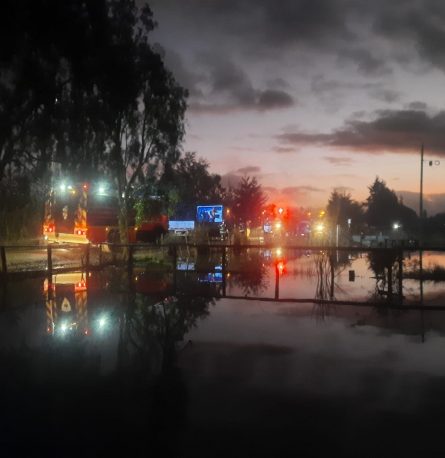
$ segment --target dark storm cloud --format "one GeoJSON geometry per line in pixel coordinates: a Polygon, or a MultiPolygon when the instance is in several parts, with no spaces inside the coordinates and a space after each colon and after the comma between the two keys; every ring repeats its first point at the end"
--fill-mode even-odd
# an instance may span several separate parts
{"type": "Polygon", "coordinates": [[[369,76],[380,76],[392,73],[392,69],[388,65],[385,59],[375,56],[370,50],[363,48],[352,48],[339,51],[339,56],[340,62],[345,59],[351,60],[352,62],[356,64],[358,71],[363,74],[369,76]]]}
{"type": "Polygon", "coordinates": [[[199,86],[204,81],[202,75],[191,70],[185,65],[183,59],[179,53],[171,49],[167,49],[159,48],[158,50],[162,55],[165,61],[166,66],[173,74],[176,80],[186,89],[187,89],[192,97],[201,97],[203,94],[199,86]]]}
{"type": "Polygon", "coordinates": [[[203,78],[211,91],[205,97],[197,98],[196,101],[190,104],[190,109],[196,113],[209,113],[222,114],[242,110],[251,110],[264,111],[290,108],[296,104],[292,96],[283,90],[279,89],[259,89],[255,88],[247,73],[239,66],[233,62],[222,58],[217,58],[207,54],[200,56],[199,60],[204,67],[203,72],[207,75],[203,78]]]}
{"type": "MultiPolygon", "coordinates": [[[[384,83],[370,82],[364,82],[344,81],[328,79],[323,75],[317,75],[311,79],[311,91],[323,101],[328,101],[343,100],[345,93],[351,93],[351,91],[366,91],[370,98],[387,103],[393,103],[399,101],[402,95],[400,92],[392,89],[385,88],[384,83]]],[[[365,112],[359,112],[363,114],[365,112]]]]}
{"type": "Polygon", "coordinates": [[[235,53],[250,61],[266,58],[272,60],[281,60],[287,51],[297,49],[309,51],[313,59],[320,59],[326,53],[337,56],[341,66],[344,60],[355,63],[358,72],[367,77],[381,77],[392,71],[393,62],[405,55],[411,63],[415,55],[445,70],[445,54],[442,49],[445,38],[445,2],[437,0],[293,0],[204,0],[151,0],[150,4],[153,8],[156,17],[161,16],[160,28],[164,27],[166,39],[177,36],[187,44],[191,41],[200,42],[199,49],[213,49],[219,57],[235,53]]]}
{"type": "Polygon", "coordinates": [[[414,101],[408,104],[408,109],[415,110],[425,111],[428,107],[426,103],[419,101],[414,101]]]}
{"type": "Polygon", "coordinates": [[[348,166],[350,165],[354,162],[351,158],[345,157],[329,156],[325,156],[323,159],[328,162],[332,165],[337,166],[348,166]]]}
{"type": "Polygon", "coordinates": [[[240,168],[234,173],[239,174],[255,174],[260,172],[261,170],[262,169],[258,166],[245,166],[247,167],[240,168]]]}
{"type": "Polygon", "coordinates": [[[375,153],[392,152],[415,152],[419,150],[419,145],[423,142],[429,150],[439,155],[445,155],[445,110],[431,116],[422,111],[414,110],[383,110],[375,112],[374,120],[364,121],[354,119],[346,122],[343,127],[330,133],[308,133],[300,132],[279,134],[278,139],[286,145],[298,146],[303,145],[315,145],[346,148],[358,152],[371,152],[375,153]]]}
{"type": "Polygon", "coordinates": [[[338,0],[334,2],[330,0],[282,0],[278,3],[274,0],[222,0],[218,1],[200,0],[151,0],[155,13],[157,8],[170,8],[175,10],[187,20],[193,19],[196,27],[202,31],[202,27],[225,31],[241,38],[253,38],[261,45],[265,44],[269,47],[281,46],[303,40],[309,40],[313,42],[320,42],[324,40],[331,40],[336,36],[350,39],[351,35],[346,26],[343,7],[348,1],[338,0]]]}
{"type": "Polygon", "coordinates": [[[269,89],[288,89],[291,87],[290,86],[289,82],[282,78],[275,78],[267,81],[267,85],[269,89]]]}
{"type": "Polygon", "coordinates": [[[370,97],[371,97],[377,100],[388,103],[392,103],[396,102],[401,99],[401,94],[399,91],[387,89],[383,89],[378,88],[380,89],[375,89],[370,91],[369,93],[370,97]]]}
{"type": "MultiPolygon", "coordinates": [[[[202,42],[200,48],[206,47],[223,51],[226,55],[230,52],[244,55],[248,60],[254,60],[260,57],[278,58],[284,51],[296,48],[326,49],[333,50],[340,43],[345,46],[355,42],[356,34],[351,31],[346,14],[349,0],[279,0],[214,0],[150,0],[156,18],[160,17],[160,27],[166,27],[163,23],[167,22],[180,26],[181,30],[170,29],[171,34],[202,42]]],[[[374,64],[365,62],[364,66],[374,64]]],[[[360,56],[361,62],[364,56],[360,56]]]]}
{"type": "Polygon", "coordinates": [[[420,56],[434,65],[445,70],[445,54],[443,50],[443,44],[445,41],[445,2],[434,0],[426,0],[384,2],[380,0],[374,7],[379,7],[375,14],[374,31],[378,34],[394,39],[407,42],[412,42],[417,49],[420,56]]]}
{"type": "Polygon", "coordinates": [[[258,109],[262,110],[266,110],[292,107],[294,105],[294,101],[292,97],[287,93],[283,91],[277,90],[266,90],[259,93],[257,101],[257,105],[258,109]]]}
{"type": "Polygon", "coordinates": [[[202,59],[210,68],[209,73],[209,80],[213,93],[218,93],[222,92],[227,94],[234,101],[245,106],[252,106],[255,102],[256,96],[256,92],[247,74],[238,66],[228,60],[220,59],[216,59],[212,56],[211,58],[207,57],[202,59]]]}

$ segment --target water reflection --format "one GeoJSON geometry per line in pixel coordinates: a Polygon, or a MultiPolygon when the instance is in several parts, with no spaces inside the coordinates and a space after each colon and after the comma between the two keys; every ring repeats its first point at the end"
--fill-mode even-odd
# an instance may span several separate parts
{"type": "Polygon", "coordinates": [[[372,297],[376,302],[383,301],[390,303],[395,301],[401,304],[403,301],[403,261],[401,252],[391,251],[377,251],[368,253],[368,261],[370,270],[374,273],[375,283],[375,291],[372,297]]]}
{"type": "MultiPolygon", "coordinates": [[[[61,456],[69,443],[71,456],[96,456],[112,452],[127,456],[214,456],[214,443],[220,444],[220,456],[231,456],[234,447],[244,456],[285,456],[299,451],[303,456],[324,456],[333,448],[344,452],[341,456],[357,456],[357,449],[369,439],[363,431],[372,431],[389,443],[395,428],[386,428],[385,415],[404,420],[405,436],[415,423],[418,434],[425,434],[428,414],[445,394],[437,377],[444,377],[445,312],[408,309],[410,304],[418,305],[418,294],[411,297],[410,289],[418,288],[419,279],[403,277],[408,261],[386,253],[307,252],[285,250],[254,250],[239,254],[217,250],[177,260],[175,271],[157,270],[140,262],[131,268],[64,274],[2,285],[0,317],[0,373],[3,383],[0,398],[5,456],[51,455],[53,449],[61,456]],[[41,439],[46,437],[51,430],[51,451],[41,439]],[[319,434],[328,439],[325,445],[319,441],[319,434]],[[353,431],[344,441],[343,431],[353,431]],[[322,318],[323,326],[314,325],[322,318]],[[295,448],[295,433],[299,441],[295,448]]],[[[436,294],[435,304],[443,303],[443,285],[425,283],[425,300],[436,294]]],[[[383,456],[389,450],[371,441],[373,456],[383,456]]]]}
{"type": "Polygon", "coordinates": [[[233,258],[229,259],[232,271],[229,277],[231,282],[240,289],[243,295],[257,295],[262,293],[266,288],[268,284],[267,271],[272,262],[281,262],[278,254],[273,261],[270,251],[246,250],[243,252],[233,252],[233,258]]]}

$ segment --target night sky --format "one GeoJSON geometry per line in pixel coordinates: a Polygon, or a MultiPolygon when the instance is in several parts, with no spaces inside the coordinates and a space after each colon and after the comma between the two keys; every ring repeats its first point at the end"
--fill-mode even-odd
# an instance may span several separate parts
{"type": "Polygon", "coordinates": [[[210,162],[212,171],[223,176],[224,183],[235,185],[242,175],[256,176],[274,201],[299,206],[324,206],[333,188],[348,192],[357,200],[365,200],[370,185],[377,175],[417,210],[420,175],[420,143],[425,142],[425,158],[442,161],[439,166],[425,167],[424,180],[425,206],[430,215],[445,210],[445,187],[443,183],[445,168],[445,89],[445,2],[440,0],[174,0],[150,0],[150,4],[159,25],[152,38],[162,46],[167,64],[181,84],[190,91],[185,150],[195,151],[210,162]]]}

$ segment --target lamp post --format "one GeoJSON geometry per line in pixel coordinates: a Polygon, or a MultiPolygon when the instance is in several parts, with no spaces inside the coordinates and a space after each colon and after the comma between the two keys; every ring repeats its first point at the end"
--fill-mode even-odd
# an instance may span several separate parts
{"type": "MultiPolygon", "coordinates": [[[[422,142],[421,147],[421,158],[420,169],[420,187],[419,210],[419,246],[423,246],[423,212],[424,214],[423,205],[423,175],[424,153],[424,145],[422,142]]],[[[440,161],[436,160],[434,161],[428,160],[429,166],[440,165],[440,161]]]]}
{"type": "Polygon", "coordinates": [[[422,142],[421,147],[421,153],[420,174],[420,191],[419,212],[419,246],[422,246],[423,242],[423,187],[423,173],[424,151],[424,146],[422,142]]]}

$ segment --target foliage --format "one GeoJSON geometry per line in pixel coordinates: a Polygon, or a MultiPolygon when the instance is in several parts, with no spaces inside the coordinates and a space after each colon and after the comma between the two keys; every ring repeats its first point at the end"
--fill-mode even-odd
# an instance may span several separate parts
{"type": "Polygon", "coordinates": [[[351,228],[355,228],[363,223],[364,217],[362,206],[357,202],[352,199],[350,194],[342,193],[334,190],[331,194],[327,207],[327,216],[333,225],[339,225],[344,228],[348,223],[349,218],[351,221],[351,228]]]}
{"type": "Polygon", "coordinates": [[[37,236],[41,227],[43,203],[43,196],[37,192],[31,184],[30,180],[25,174],[11,178],[4,178],[0,183],[0,192],[2,196],[0,200],[0,240],[7,241],[14,241],[37,236]]]}
{"type": "Polygon", "coordinates": [[[221,177],[216,174],[211,174],[208,170],[209,166],[208,162],[201,158],[197,158],[195,152],[188,152],[177,160],[177,163],[166,169],[160,181],[160,187],[171,212],[181,218],[189,218],[193,219],[197,204],[213,204],[222,203],[224,196],[224,189],[221,185],[221,177]]]}
{"type": "Polygon", "coordinates": [[[182,295],[166,297],[162,301],[148,296],[136,295],[134,299],[134,305],[129,309],[127,317],[127,335],[129,342],[137,351],[142,365],[150,364],[150,370],[156,373],[173,362],[175,351],[175,344],[182,341],[186,333],[196,326],[198,320],[207,317],[209,313],[209,305],[214,304],[213,298],[195,297],[182,295]]]}
{"type": "Polygon", "coordinates": [[[268,285],[267,270],[260,252],[242,251],[234,251],[233,265],[235,265],[236,272],[233,273],[232,280],[242,291],[244,295],[257,295],[264,291],[268,285]]]}
{"type": "Polygon", "coordinates": [[[255,177],[243,177],[240,182],[237,188],[233,189],[232,204],[232,211],[236,219],[240,222],[247,223],[247,221],[251,221],[254,226],[259,224],[261,216],[261,212],[267,200],[262,190],[261,186],[257,181],[255,177]]]}
{"type": "Polygon", "coordinates": [[[400,222],[405,229],[414,229],[417,224],[417,216],[415,212],[399,201],[395,192],[389,189],[384,181],[377,177],[374,182],[369,188],[369,196],[367,199],[367,208],[365,216],[368,224],[379,229],[387,229],[391,228],[394,222],[400,222]]]}
{"type": "Polygon", "coordinates": [[[13,23],[5,23],[1,33],[10,46],[0,53],[0,71],[3,76],[0,82],[0,180],[6,172],[15,173],[21,170],[32,170],[46,175],[56,162],[60,174],[69,173],[72,179],[95,177],[98,172],[105,173],[114,183],[120,206],[121,237],[126,241],[127,218],[135,192],[139,186],[156,179],[166,165],[177,161],[184,132],[183,118],[186,107],[186,91],[177,84],[172,75],[165,67],[161,56],[149,43],[148,38],[155,25],[151,11],[147,5],[138,6],[136,0],[68,0],[61,2],[57,0],[8,0],[0,5],[0,18],[14,17],[13,23]]]}

